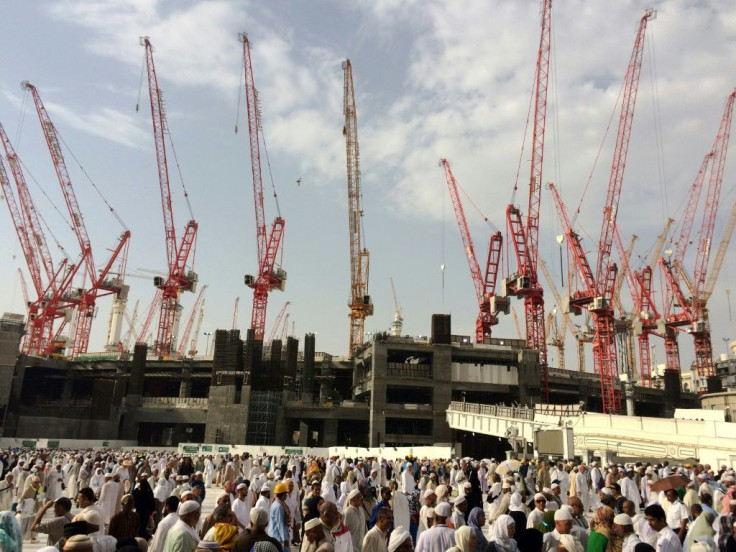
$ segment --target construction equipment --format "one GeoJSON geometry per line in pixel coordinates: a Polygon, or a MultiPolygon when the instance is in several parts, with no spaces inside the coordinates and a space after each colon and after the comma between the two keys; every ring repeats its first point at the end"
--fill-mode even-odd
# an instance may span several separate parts
{"type": "Polygon", "coordinates": [[[401,336],[403,328],[403,315],[401,306],[399,302],[393,279],[392,276],[390,279],[394,303],[395,311],[394,315],[394,319],[391,324],[390,334],[393,336],[401,336]]]}
{"type": "MultiPolygon", "coordinates": [[[[269,234],[266,234],[260,152],[261,115],[258,94],[255,84],[251,56],[250,42],[246,33],[240,33],[239,38],[243,45],[244,83],[249,133],[251,165],[254,195],[258,267],[258,275],[245,275],[245,284],[254,290],[251,323],[251,327],[254,331],[256,340],[263,341],[265,331],[268,297],[269,292],[278,289],[284,292],[287,274],[281,267],[282,243],[285,221],[279,214],[274,220],[269,234]]],[[[278,211],[278,202],[275,203],[278,211]]]]}
{"type": "Polygon", "coordinates": [[[495,290],[499,267],[502,244],[502,235],[499,230],[491,234],[489,245],[488,256],[485,271],[482,273],[476,256],[474,246],[458,191],[458,186],[448,161],[444,158],[440,160],[440,165],[443,169],[452,204],[454,209],[470,272],[479,308],[479,312],[476,321],[475,343],[484,343],[492,336],[492,326],[498,324],[498,312],[508,313],[510,302],[508,298],[496,296],[495,290]]]}
{"type": "Polygon", "coordinates": [[[551,43],[551,16],[552,0],[543,0],[541,19],[541,31],[536,65],[534,95],[534,113],[532,131],[531,167],[529,183],[529,199],[526,217],[526,223],[522,223],[521,212],[511,201],[506,210],[507,225],[517,261],[517,272],[504,279],[502,283],[501,296],[513,295],[524,299],[526,339],[526,346],[539,351],[542,395],[545,401],[549,403],[549,381],[547,367],[543,289],[538,279],[537,268],[539,233],[539,224],[544,146],[551,43]]]}
{"type": "Polygon", "coordinates": [[[276,336],[284,318],[285,313],[291,302],[287,301],[279,312],[276,319],[274,324],[264,345],[264,347],[266,350],[270,349],[272,343],[276,336]]]}
{"type": "Polygon", "coordinates": [[[346,156],[350,250],[351,284],[351,293],[348,305],[350,309],[350,326],[348,354],[352,358],[363,343],[364,335],[365,318],[373,314],[374,308],[368,289],[370,253],[363,243],[363,211],[361,207],[362,196],[357,116],[353,79],[352,66],[349,59],[342,63],[344,78],[344,121],[343,133],[346,143],[346,156]]]}
{"type": "Polygon", "coordinates": [[[614,239],[614,234],[636,102],[647,24],[656,17],[656,11],[648,9],[640,19],[633,48],[624,80],[621,109],[612,165],[598,244],[598,256],[595,274],[589,263],[579,235],[573,231],[566,209],[554,185],[550,184],[558,214],[566,235],[568,244],[584,289],[573,293],[568,305],[578,313],[584,308],[592,313],[595,327],[593,346],[594,372],[600,376],[602,412],[615,413],[621,409],[621,398],[616,382],[618,375],[618,363],[614,324],[615,318],[611,304],[618,268],[611,258],[611,251],[614,239]]]}
{"type": "Polygon", "coordinates": [[[563,328],[563,332],[560,332],[557,322],[556,315],[556,309],[553,309],[553,312],[548,313],[545,328],[547,339],[547,344],[556,348],[558,352],[558,368],[563,369],[565,368],[565,343],[564,326],[563,328]]]}
{"type": "Polygon", "coordinates": [[[180,357],[184,356],[186,347],[190,337],[195,318],[198,318],[198,326],[190,345],[187,353],[189,357],[193,358],[197,353],[196,345],[202,318],[204,312],[205,300],[204,296],[208,286],[203,285],[195,301],[184,331],[178,340],[179,346],[177,352],[180,357]]]}
{"type": "MultiPolygon", "coordinates": [[[[675,265],[660,257],[660,262],[667,280],[670,299],[666,304],[667,308],[678,307],[678,311],[667,311],[666,318],[667,332],[666,352],[669,348],[667,370],[679,369],[679,351],[677,346],[675,329],[687,326],[687,332],[693,336],[695,349],[695,366],[697,383],[700,394],[707,391],[707,379],[714,375],[713,356],[707,305],[708,287],[707,276],[711,247],[717,214],[730,135],[736,88],[728,96],[717,134],[711,149],[706,155],[691,190],[691,196],[695,193],[699,194],[699,190],[692,190],[697,184],[702,185],[708,165],[711,165],[703,215],[703,222],[700,231],[690,289],[690,297],[686,298],[682,290],[684,267],[675,265]]],[[[692,225],[694,211],[689,204],[683,226],[692,225]]],[[[679,244],[674,262],[682,264],[684,251],[680,254],[680,248],[685,249],[686,245],[679,244]]]]}
{"type": "Polygon", "coordinates": [[[156,291],[147,311],[141,328],[136,337],[136,343],[142,343],[147,342],[146,336],[148,336],[148,331],[153,320],[155,313],[160,310],[163,297],[164,290],[159,287],[156,291]]]}
{"type": "Polygon", "coordinates": [[[153,47],[148,37],[140,37],[140,43],[145,49],[146,67],[160,190],[161,194],[168,267],[167,277],[154,277],[154,285],[162,291],[159,323],[154,346],[154,354],[160,358],[168,358],[175,349],[174,338],[180,309],[179,298],[183,291],[196,292],[198,276],[187,264],[191,256],[193,262],[199,223],[192,219],[188,221],[180,242],[177,242],[169,179],[166,145],[166,136],[169,131],[163,100],[163,95],[159,86],[153,58],[153,47]]]}
{"type": "Polygon", "coordinates": [[[232,329],[235,330],[237,329],[238,325],[239,309],[239,305],[240,297],[238,296],[235,301],[233,314],[232,325],[232,329]]]}

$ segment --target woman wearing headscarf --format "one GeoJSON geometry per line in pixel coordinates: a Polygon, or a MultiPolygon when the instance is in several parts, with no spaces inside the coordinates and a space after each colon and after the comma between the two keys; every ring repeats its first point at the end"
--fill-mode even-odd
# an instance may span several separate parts
{"type": "Polygon", "coordinates": [[[477,468],[473,468],[469,476],[468,481],[470,482],[471,486],[470,492],[466,492],[465,496],[468,506],[468,512],[472,512],[473,509],[477,507],[482,508],[483,503],[482,500],[482,493],[480,480],[478,474],[477,468]]]}
{"type": "Polygon", "coordinates": [[[713,537],[715,532],[712,526],[716,518],[712,511],[703,511],[696,519],[689,528],[683,545],[684,552],[689,552],[692,545],[697,537],[704,537],[702,536],[713,537]]]}
{"type": "Polygon", "coordinates": [[[613,509],[607,506],[601,506],[596,512],[594,519],[591,522],[591,532],[588,541],[587,548],[587,552],[605,552],[609,542],[610,532],[612,527],[614,515],[613,509]]]}
{"type": "Polygon", "coordinates": [[[523,499],[521,493],[515,491],[511,496],[509,507],[509,516],[514,519],[516,527],[516,532],[518,537],[525,529],[527,524],[526,509],[523,503],[523,499]]]}
{"type": "Polygon", "coordinates": [[[455,546],[448,549],[446,552],[474,552],[475,548],[475,536],[469,526],[463,526],[455,531],[455,546]]]}
{"type": "Polygon", "coordinates": [[[22,549],[22,543],[23,539],[20,526],[13,512],[5,511],[0,514],[0,550],[3,552],[20,552],[22,549]]]}
{"type": "Polygon", "coordinates": [[[220,543],[221,549],[224,550],[231,551],[237,540],[238,536],[238,528],[230,523],[217,523],[214,527],[214,540],[220,543]]]}
{"type": "Polygon", "coordinates": [[[21,533],[24,538],[30,538],[32,543],[36,543],[35,534],[30,529],[35,516],[36,500],[40,486],[40,480],[38,476],[30,476],[24,490],[18,500],[18,504],[17,508],[20,512],[21,533]]]}
{"type": "MultiPolygon", "coordinates": [[[[497,518],[492,527],[492,532],[490,542],[493,546],[496,552],[517,552],[520,550],[515,539],[515,530],[517,526],[513,518],[509,515],[503,514],[497,518]]],[[[541,547],[541,539],[540,544],[541,547]]]]}
{"type": "Polygon", "coordinates": [[[483,510],[481,507],[474,507],[470,512],[468,519],[468,525],[475,536],[476,542],[474,552],[484,552],[488,542],[483,533],[482,529],[485,524],[485,518],[483,510]]]}
{"type": "Polygon", "coordinates": [[[155,503],[153,491],[147,479],[147,472],[138,472],[142,475],[139,476],[140,480],[133,490],[132,493],[134,499],[136,512],[140,519],[139,536],[145,539],[150,539],[150,534],[148,531],[149,522],[151,518],[151,514],[155,511],[155,503]]]}

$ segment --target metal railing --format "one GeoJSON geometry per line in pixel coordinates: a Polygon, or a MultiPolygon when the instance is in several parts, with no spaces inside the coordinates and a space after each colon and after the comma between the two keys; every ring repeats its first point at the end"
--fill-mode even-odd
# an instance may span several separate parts
{"type": "Polygon", "coordinates": [[[473,403],[469,403],[460,401],[452,401],[448,410],[484,415],[517,419],[530,420],[534,420],[534,410],[526,407],[515,407],[499,405],[489,405],[473,403]]]}
{"type": "Polygon", "coordinates": [[[425,379],[432,379],[432,366],[428,364],[395,363],[388,363],[387,374],[390,377],[406,378],[425,379]]]}
{"type": "Polygon", "coordinates": [[[196,398],[188,397],[184,398],[178,397],[141,397],[141,407],[156,408],[208,408],[208,398],[196,398]]]}

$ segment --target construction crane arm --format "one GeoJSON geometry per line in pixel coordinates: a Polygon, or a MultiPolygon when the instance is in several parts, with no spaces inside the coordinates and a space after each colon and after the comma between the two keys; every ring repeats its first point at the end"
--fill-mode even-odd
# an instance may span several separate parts
{"type": "Polygon", "coordinates": [[[718,248],[714,259],[702,297],[704,305],[709,300],[714,290],[716,284],[734,232],[734,228],[736,228],[736,201],[732,205],[718,248]]]}
{"type": "Polygon", "coordinates": [[[204,308],[204,296],[208,286],[203,285],[196,299],[184,330],[179,340],[178,339],[179,344],[177,352],[180,356],[184,355],[194,322],[195,318],[200,315],[204,308]]]}

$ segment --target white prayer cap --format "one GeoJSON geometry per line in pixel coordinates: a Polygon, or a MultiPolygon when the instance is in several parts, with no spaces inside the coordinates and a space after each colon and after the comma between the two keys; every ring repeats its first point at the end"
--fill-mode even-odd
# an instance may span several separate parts
{"type": "Polygon", "coordinates": [[[105,479],[112,478],[113,478],[113,474],[111,473],[106,473],[104,476],[105,479]]]}
{"type": "Polygon", "coordinates": [[[362,493],[361,492],[359,489],[355,489],[349,493],[348,496],[348,500],[350,501],[359,496],[361,496],[362,493]]]}
{"type": "Polygon", "coordinates": [[[451,514],[451,508],[448,502],[441,502],[435,507],[435,511],[436,515],[441,517],[448,518],[451,514]]]}
{"type": "Polygon", "coordinates": [[[236,490],[246,489],[249,487],[244,483],[240,483],[236,488],[236,490]]]}
{"type": "Polygon", "coordinates": [[[185,490],[187,491],[182,492],[180,496],[180,500],[183,502],[186,500],[192,499],[193,501],[194,497],[194,493],[189,490],[185,490]],[[190,498],[184,498],[186,497],[192,497],[190,498]]]}
{"type": "Polygon", "coordinates": [[[701,472],[697,476],[697,478],[701,479],[705,479],[707,478],[706,474],[701,472]]]}
{"type": "Polygon", "coordinates": [[[559,484],[555,483],[554,482],[551,486],[551,489],[554,490],[556,488],[560,488],[559,484]]]}
{"type": "Polygon", "coordinates": [[[221,544],[216,541],[200,541],[197,545],[197,549],[210,550],[221,550],[221,544]]]}
{"type": "Polygon", "coordinates": [[[223,491],[217,496],[216,501],[219,501],[221,498],[228,497],[229,499],[230,495],[227,491],[223,491]]]}
{"type": "MultiPolygon", "coordinates": [[[[312,519],[311,519],[305,523],[305,532],[313,529],[320,525],[322,523],[320,519],[321,518],[314,518],[312,519]]],[[[266,513],[266,524],[268,521],[268,516],[266,513]]],[[[264,512],[265,514],[265,510],[261,510],[264,512]]]]}
{"type": "Polygon", "coordinates": [[[546,500],[546,497],[541,493],[536,493],[534,496],[535,501],[538,500],[546,500]]]}
{"type": "MultiPolygon", "coordinates": [[[[263,526],[267,525],[269,521],[269,517],[268,513],[265,509],[259,508],[253,508],[250,512],[250,519],[251,523],[255,526],[263,526]]],[[[319,519],[320,518],[314,518],[319,519]]]]}
{"type": "Polygon", "coordinates": [[[424,492],[423,496],[425,499],[431,496],[437,495],[433,489],[426,489],[424,492]]]}
{"type": "Polygon", "coordinates": [[[179,516],[182,516],[191,513],[200,509],[199,503],[195,500],[188,500],[188,501],[180,503],[177,512],[179,516]]]}
{"type": "Polygon", "coordinates": [[[466,500],[464,496],[460,496],[455,499],[454,504],[456,506],[460,505],[466,502],[466,500]]]}
{"type": "Polygon", "coordinates": [[[614,522],[615,524],[623,526],[628,525],[633,525],[633,521],[631,517],[628,515],[624,513],[620,513],[614,517],[614,522]]]}
{"type": "Polygon", "coordinates": [[[561,508],[556,510],[554,516],[554,521],[572,521],[572,516],[570,512],[567,508],[561,508]]]}
{"type": "MultiPolygon", "coordinates": [[[[611,490],[607,487],[601,488],[599,492],[601,492],[606,495],[612,495],[612,494],[611,490]]],[[[651,481],[650,483],[652,483],[651,481]]]]}
{"type": "Polygon", "coordinates": [[[395,552],[396,549],[408,539],[412,538],[410,534],[403,526],[398,526],[392,531],[389,539],[388,548],[388,552],[395,552]]]}
{"type": "Polygon", "coordinates": [[[552,494],[552,492],[550,488],[549,487],[545,487],[542,489],[542,493],[547,494],[552,494]]]}
{"type": "Polygon", "coordinates": [[[465,482],[463,486],[465,487],[463,488],[472,488],[472,484],[469,482],[465,482]]]}
{"type": "Polygon", "coordinates": [[[502,489],[511,489],[512,487],[511,483],[505,482],[502,484],[502,489]]]}

